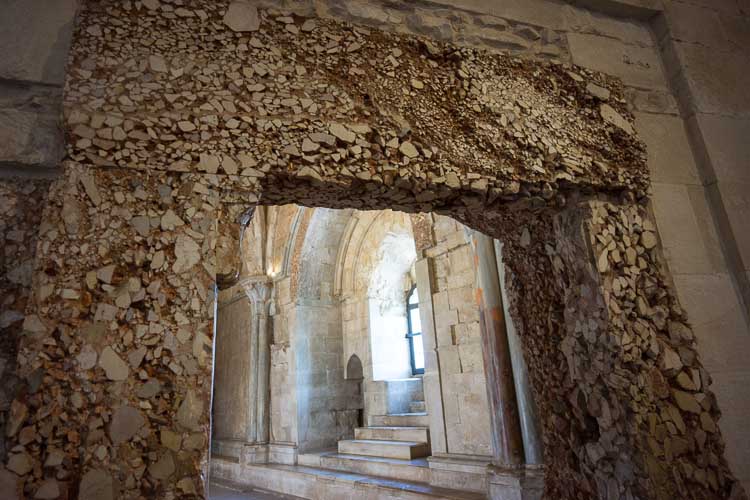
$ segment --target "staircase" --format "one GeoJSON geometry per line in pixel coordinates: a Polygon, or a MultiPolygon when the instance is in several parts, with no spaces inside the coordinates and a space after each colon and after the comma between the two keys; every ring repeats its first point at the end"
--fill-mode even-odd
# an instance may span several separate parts
{"type": "Polygon", "coordinates": [[[266,465],[240,464],[216,456],[212,457],[212,473],[217,480],[241,482],[265,489],[310,500],[327,500],[349,498],[364,498],[378,500],[485,500],[485,494],[475,492],[442,488],[430,485],[431,474],[426,457],[430,455],[430,441],[427,415],[423,401],[413,401],[408,407],[410,411],[406,413],[371,416],[369,420],[371,425],[355,429],[354,439],[338,441],[338,449],[304,453],[297,455],[297,465],[270,464],[266,465]]]}
{"type": "Polygon", "coordinates": [[[355,429],[355,439],[338,441],[338,450],[340,454],[348,454],[407,460],[429,456],[430,452],[428,429],[424,427],[394,426],[373,426],[355,429]]]}
{"type": "Polygon", "coordinates": [[[414,401],[408,406],[412,410],[422,410],[402,414],[375,416],[371,418],[373,425],[361,428],[356,428],[354,439],[350,440],[342,440],[338,442],[338,450],[340,454],[357,455],[405,460],[410,460],[430,456],[429,431],[427,421],[427,415],[424,411],[424,401],[414,401]]]}

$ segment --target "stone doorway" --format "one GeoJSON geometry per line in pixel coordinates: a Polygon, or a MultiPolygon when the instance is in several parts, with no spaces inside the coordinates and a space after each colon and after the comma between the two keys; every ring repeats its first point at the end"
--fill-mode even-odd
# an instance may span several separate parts
{"type": "Polygon", "coordinates": [[[478,309],[474,297],[476,281],[468,228],[445,216],[384,211],[331,210],[290,205],[259,207],[242,243],[242,262],[237,284],[220,292],[217,325],[213,455],[219,479],[242,482],[244,472],[263,471],[266,463],[296,464],[342,474],[356,473],[398,481],[406,488],[411,482],[478,491],[487,490],[483,467],[491,462],[489,415],[483,366],[478,309]],[[426,354],[425,372],[414,378],[408,354],[407,311],[423,315],[426,354]],[[265,313],[271,357],[263,363],[253,363],[257,331],[253,317],[265,313]],[[258,390],[251,367],[269,363],[268,390],[258,390]],[[249,433],[262,413],[270,415],[267,432],[249,433]],[[251,466],[232,475],[228,459],[251,466]],[[469,459],[480,474],[460,473],[469,459]],[[381,362],[393,362],[390,376],[383,376],[381,362]],[[455,318],[432,313],[439,306],[451,311],[455,318]],[[375,342],[384,329],[392,345],[375,342]],[[434,438],[437,454],[427,459],[434,438]],[[270,293],[258,294],[261,280],[270,293]],[[432,397],[426,401],[423,377],[432,397]],[[268,404],[268,411],[259,412],[253,407],[268,404]],[[378,359],[378,348],[391,349],[378,359]],[[460,402],[446,408],[442,400],[460,402]],[[439,459],[440,471],[428,462],[439,459]],[[416,290],[423,292],[418,308],[416,290]],[[452,473],[452,483],[443,477],[452,473]],[[267,391],[266,399],[257,396],[267,391]]]}
{"type": "MultiPolygon", "coordinates": [[[[67,155],[63,176],[54,182],[47,198],[34,273],[34,293],[19,349],[20,375],[32,382],[11,407],[8,470],[28,495],[62,488],[85,499],[120,495],[201,496],[206,462],[212,338],[212,282],[230,269],[225,251],[236,252],[238,229],[230,224],[262,194],[263,203],[444,213],[503,241],[508,267],[525,280],[509,283],[511,308],[529,363],[529,375],[539,399],[545,445],[545,493],[551,498],[663,497],[726,498],[736,485],[724,459],[716,403],[696,354],[692,333],[670,285],[647,201],[648,178],[643,145],[635,136],[620,81],[566,64],[524,60],[323,19],[308,20],[281,12],[222,2],[162,9],[159,2],[91,2],[82,10],[72,50],[66,91],[67,155]],[[63,474],[51,475],[40,465],[62,455],[63,474]],[[65,423],[49,428],[38,416],[65,423]],[[225,17],[239,8],[238,23],[225,17]]],[[[513,443],[500,437],[493,445],[493,462],[499,472],[518,461],[513,443]]],[[[501,321],[493,304],[483,322],[488,327],[501,321]]]]}

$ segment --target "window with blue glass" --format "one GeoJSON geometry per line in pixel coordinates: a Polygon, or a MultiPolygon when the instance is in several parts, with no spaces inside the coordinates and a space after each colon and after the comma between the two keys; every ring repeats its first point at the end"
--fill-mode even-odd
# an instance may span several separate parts
{"type": "Polygon", "coordinates": [[[424,374],[424,353],[421,323],[419,312],[419,298],[416,286],[413,286],[407,295],[406,308],[408,328],[408,332],[406,336],[409,341],[411,367],[413,375],[424,374]]]}

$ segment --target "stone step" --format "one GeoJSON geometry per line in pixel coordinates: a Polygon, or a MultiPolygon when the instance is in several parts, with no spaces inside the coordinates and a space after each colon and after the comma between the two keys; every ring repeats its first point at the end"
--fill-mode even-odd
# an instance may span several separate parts
{"type": "Polygon", "coordinates": [[[426,408],[425,401],[412,401],[409,405],[410,412],[414,413],[418,413],[425,412],[426,408]]]}
{"type": "Polygon", "coordinates": [[[429,429],[426,427],[412,427],[408,426],[404,427],[394,426],[370,426],[372,427],[355,428],[354,438],[358,440],[379,440],[402,441],[425,442],[429,443],[429,429]]]}
{"type": "Polygon", "coordinates": [[[305,500],[301,497],[286,495],[282,495],[278,493],[263,489],[256,488],[251,486],[244,486],[236,482],[211,478],[209,496],[210,500],[305,500]]]}
{"type": "Polygon", "coordinates": [[[327,469],[409,481],[429,483],[431,474],[427,460],[423,458],[407,460],[357,455],[341,454],[333,451],[298,454],[298,464],[327,469]]]}
{"type": "Polygon", "coordinates": [[[370,417],[370,426],[387,426],[410,427],[429,427],[429,418],[427,413],[421,412],[416,413],[408,413],[384,415],[375,415],[370,417]]]}
{"type": "Polygon", "coordinates": [[[369,456],[389,458],[404,459],[408,460],[429,455],[429,447],[426,442],[398,441],[376,440],[342,440],[338,442],[338,451],[343,454],[364,455],[369,456]]]}
{"type": "Polygon", "coordinates": [[[311,500],[324,500],[365,498],[369,500],[391,500],[397,498],[401,500],[483,500],[487,497],[480,493],[463,491],[431,486],[423,482],[403,481],[347,472],[334,471],[316,467],[283,465],[243,465],[241,472],[233,473],[212,462],[212,469],[219,480],[233,479],[223,476],[236,476],[235,482],[261,489],[311,500]]]}

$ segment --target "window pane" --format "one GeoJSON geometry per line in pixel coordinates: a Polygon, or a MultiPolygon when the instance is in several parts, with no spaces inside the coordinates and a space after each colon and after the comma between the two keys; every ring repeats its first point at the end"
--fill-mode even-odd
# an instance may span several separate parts
{"type": "Polygon", "coordinates": [[[424,352],[423,348],[422,335],[414,336],[413,338],[414,359],[415,369],[420,370],[424,370],[424,352]]]}
{"type": "Polygon", "coordinates": [[[409,310],[411,325],[411,333],[414,334],[421,333],[421,324],[419,312],[419,308],[409,310]]]}
{"type": "Polygon", "coordinates": [[[409,297],[408,303],[412,305],[420,303],[419,302],[419,300],[417,288],[415,287],[409,297]]]}

